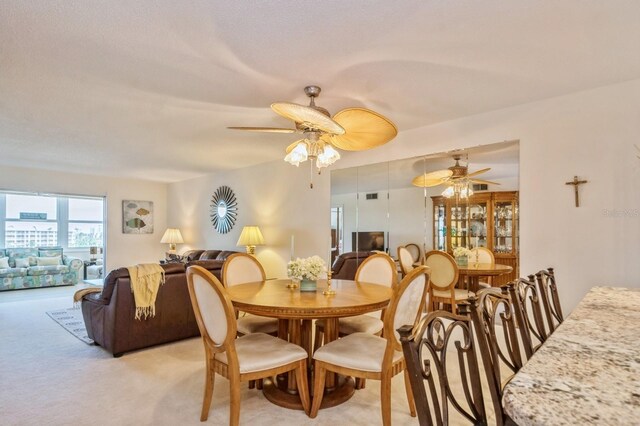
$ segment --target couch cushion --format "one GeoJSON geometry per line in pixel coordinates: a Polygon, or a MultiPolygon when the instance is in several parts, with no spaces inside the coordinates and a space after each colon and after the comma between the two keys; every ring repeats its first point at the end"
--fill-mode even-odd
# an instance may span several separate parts
{"type": "Polygon", "coordinates": [[[9,267],[9,258],[7,257],[0,257],[0,269],[8,269],[9,267]]]}
{"type": "Polygon", "coordinates": [[[199,260],[211,260],[216,259],[221,252],[221,250],[206,250],[200,255],[199,260]]]}
{"type": "Polygon", "coordinates": [[[38,248],[7,248],[6,253],[9,258],[9,263],[11,267],[15,267],[15,258],[29,258],[30,266],[36,266],[36,260],[35,260],[38,256],[38,248]]]}
{"type": "Polygon", "coordinates": [[[218,260],[226,260],[229,256],[233,254],[238,253],[237,251],[233,251],[225,250],[226,251],[221,251],[216,258],[218,260]]]}
{"type": "Polygon", "coordinates": [[[34,257],[29,256],[31,257],[23,258],[16,258],[14,259],[15,267],[18,268],[27,268],[31,266],[32,266],[32,264],[36,262],[34,257]]]}
{"type": "Polygon", "coordinates": [[[62,265],[62,260],[60,256],[55,256],[53,257],[40,257],[36,258],[36,262],[37,266],[49,266],[62,265]]]}
{"type": "Polygon", "coordinates": [[[60,256],[62,259],[63,253],[63,249],[60,247],[42,247],[38,248],[38,256],[41,257],[51,257],[60,256]]]}
{"type": "Polygon", "coordinates": [[[10,278],[23,277],[27,275],[27,268],[3,268],[1,269],[0,270],[0,278],[10,278]]]}
{"type": "Polygon", "coordinates": [[[33,266],[28,269],[28,275],[32,276],[49,275],[53,275],[67,273],[69,272],[69,266],[65,265],[48,265],[46,266],[33,266]]]}

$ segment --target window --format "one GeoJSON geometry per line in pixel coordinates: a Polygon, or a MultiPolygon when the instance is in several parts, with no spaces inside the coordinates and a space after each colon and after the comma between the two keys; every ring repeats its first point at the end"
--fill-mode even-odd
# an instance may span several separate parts
{"type": "Polygon", "coordinates": [[[68,247],[79,247],[102,246],[103,236],[103,200],[99,199],[90,199],[68,198],[68,247]]]}
{"type": "Polygon", "coordinates": [[[13,248],[51,246],[60,246],[66,248],[84,248],[92,246],[104,247],[104,199],[92,197],[76,197],[0,192],[0,247],[13,248]]]}

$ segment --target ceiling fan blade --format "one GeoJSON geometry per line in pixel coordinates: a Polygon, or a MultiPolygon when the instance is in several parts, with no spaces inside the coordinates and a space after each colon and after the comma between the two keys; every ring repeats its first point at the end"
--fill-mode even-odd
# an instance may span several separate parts
{"type": "Polygon", "coordinates": [[[501,184],[496,182],[484,180],[478,179],[470,179],[471,182],[481,184],[502,185],[501,184]]]}
{"type": "Polygon", "coordinates": [[[295,129],[282,128],[260,127],[227,127],[228,129],[248,131],[257,132],[280,133],[294,133],[299,132],[295,129]]]}
{"type": "Polygon", "coordinates": [[[490,168],[484,168],[486,169],[481,169],[471,173],[467,174],[467,178],[479,175],[485,173],[490,170],[492,169],[490,168]]]}
{"type": "Polygon", "coordinates": [[[320,131],[332,134],[344,134],[345,130],[342,126],[332,119],[321,112],[311,107],[296,104],[287,102],[277,102],[270,105],[272,110],[278,114],[295,122],[311,130],[320,131]]]}
{"type": "Polygon", "coordinates": [[[343,134],[335,134],[322,137],[336,147],[348,151],[357,151],[371,149],[387,143],[397,136],[397,128],[389,119],[373,111],[363,108],[349,108],[341,111],[334,115],[334,120],[342,126],[347,131],[343,134]]]}
{"type": "Polygon", "coordinates": [[[306,142],[306,139],[301,139],[294,142],[288,146],[287,147],[285,150],[287,154],[291,152],[298,144],[302,142],[306,142]]]}
{"type": "Polygon", "coordinates": [[[425,187],[432,187],[447,183],[449,181],[445,178],[441,179],[426,179],[424,174],[418,176],[412,180],[412,184],[415,186],[424,188],[425,187]]]}

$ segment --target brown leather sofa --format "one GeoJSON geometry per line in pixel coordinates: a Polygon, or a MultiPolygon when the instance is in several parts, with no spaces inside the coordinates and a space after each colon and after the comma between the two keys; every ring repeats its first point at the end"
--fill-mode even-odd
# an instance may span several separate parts
{"type": "Polygon", "coordinates": [[[155,316],[140,320],[134,318],[135,304],[127,268],[121,268],[111,271],[105,279],[102,292],[89,294],[84,297],[81,304],[84,321],[89,337],[116,357],[120,356],[124,353],[156,345],[198,336],[199,332],[189,295],[186,280],[186,266],[198,265],[207,269],[219,278],[224,260],[232,252],[219,252],[214,260],[195,260],[188,263],[168,263],[161,265],[165,272],[165,282],[158,291],[155,306],[155,316]]]}
{"type": "Polygon", "coordinates": [[[362,261],[376,252],[368,251],[360,252],[347,252],[342,254],[337,257],[332,266],[332,279],[344,279],[353,280],[357,270],[362,261]]]}

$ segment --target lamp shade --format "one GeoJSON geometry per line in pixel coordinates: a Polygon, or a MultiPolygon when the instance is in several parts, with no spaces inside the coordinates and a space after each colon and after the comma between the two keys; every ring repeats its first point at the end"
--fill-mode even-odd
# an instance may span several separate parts
{"type": "Polygon", "coordinates": [[[175,228],[168,228],[165,232],[161,240],[161,243],[175,244],[182,243],[184,242],[181,234],[179,229],[175,228]]]}
{"type": "Polygon", "coordinates": [[[258,226],[244,226],[237,243],[237,246],[250,246],[263,245],[265,244],[263,236],[258,226]]]}

